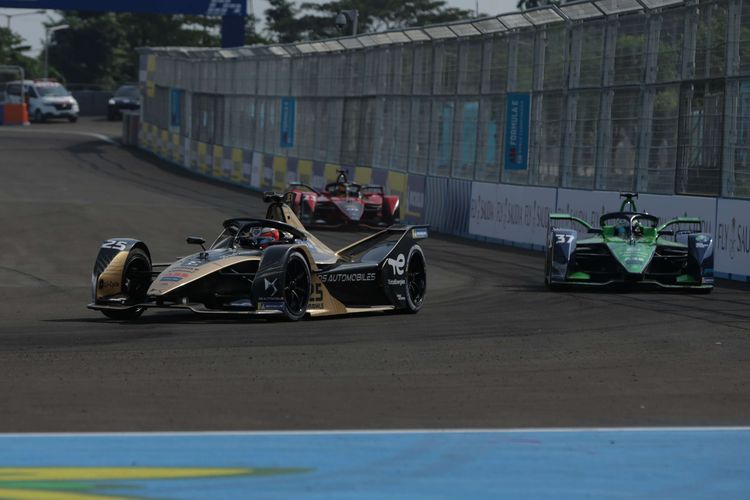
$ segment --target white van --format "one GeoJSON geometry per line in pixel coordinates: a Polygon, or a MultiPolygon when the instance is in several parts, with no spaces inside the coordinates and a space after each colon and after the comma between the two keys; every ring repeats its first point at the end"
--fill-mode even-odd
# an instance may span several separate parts
{"type": "Polygon", "coordinates": [[[30,121],[42,122],[49,118],[66,118],[71,122],[77,121],[79,113],[79,104],[63,85],[57,82],[44,80],[9,81],[5,86],[6,102],[11,103],[21,103],[22,85],[24,97],[27,102],[30,121]]]}

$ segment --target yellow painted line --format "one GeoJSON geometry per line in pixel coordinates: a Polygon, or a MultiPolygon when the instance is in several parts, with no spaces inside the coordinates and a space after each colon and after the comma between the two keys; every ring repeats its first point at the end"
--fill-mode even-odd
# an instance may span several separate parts
{"type": "Polygon", "coordinates": [[[14,481],[60,481],[145,480],[211,477],[245,475],[251,474],[254,469],[246,468],[193,468],[171,467],[51,467],[11,468],[1,467],[0,472],[0,487],[3,482],[14,481]]]}
{"type": "Polygon", "coordinates": [[[0,499],[7,500],[131,500],[127,497],[113,496],[108,495],[104,496],[95,494],[75,492],[51,491],[27,489],[8,489],[0,488],[0,499]]]}

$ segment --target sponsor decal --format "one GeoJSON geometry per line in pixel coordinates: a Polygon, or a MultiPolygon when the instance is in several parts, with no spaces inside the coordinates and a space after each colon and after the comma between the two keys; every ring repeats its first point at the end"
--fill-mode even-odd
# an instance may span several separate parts
{"type": "MultiPolygon", "coordinates": [[[[203,264],[203,262],[199,260],[191,260],[180,263],[182,266],[186,266],[191,267],[196,269],[203,264]]],[[[181,268],[173,268],[176,269],[183,269],[181,268]]]]}
{"type": "Polygon", "coordinates": [[[278,291],[276,284],[278,278],[271,281],[266,278],[264,278],[265,291],[272,290],[271,295],[277,295],[278,291]]]}
{"type": "Polygon", "coordinates": [[[739,224],[734,216],[729,224],[720,223],[718,226],[718,246],[720,250],[728,253],[730,261],[735,259],[743,254],[750,254],[750,226],[739,224]]]}
{"type": "Polygon", "coordinates": [[[404,286],[406,283],[405,279],[388,279],[386,284],[393,286],[404,286]]]}
{"type": "Polygon", "coordinates": [[[506,131],[505,142],[506,147],[504,168],[507,170],[525,170],[528,166],[529,132],[531,97],[528,93],[507,93],[506,131]]]}
{"type": "Polygon", "coordinates": [[[168,282],[175,282],[180,281],[184,278],[190,277],[190,273],[180,272],[171,272],[161,277],[159,281],[168,282]]]}
{"type": "Polygon", "coordinates": [[[242,6],[240,2],[236,2],[236,0],[211,0],[206,13],[207,16],[212,16],[221,17],[233,14],[237,16],[242,15],[242,6]]]}
{"type": "Polygon", "coordinates": [[[393,273],[399,275],[404,275],[405,258],[403,254],[399,254],[396,259],[388,258],[386,263],[391,266],[393,273]]]}
{"type": "Polygon", "coordinates": [[[549,214],[555,210],[556,189],[530,186],[514,186],[474,182],[472,186],[472,193],[469,214],[469,230],[470,234],[526,244],[544,245],[547,237],[549,214]]]}
{"type": "Polygon", "coordinates": [[[294,97],[282,97],[281,102],[280,136],[280,148],[290,148],[294,146],[295,132],[296,106],[296,102],[294,97]]]}
{"type": "Polygon", "coordinates": [[[323,298],[324,300],[323,287],[322,282],[314,282],[312,288],[310,298],[308,304],[308,309],[324,309],[323,298]]]}
{"type": "Polygon", "coordinates": [[[265,301],[263,300],[258,303],[258,310],[264,310],[283,311],[285,307],[284,302],[279,300],[269,300],[265,301]]]}
{"type": "Polygon", "coordinates": [[[128,245],[128,241],[124,241],[111,239],[104,242],[101,246],[101,248],[119,250],[117,251],[122,251],[126,249],[128,245]]]}
{"type": "Polygon", "coordinates": [[[696,248],[705,248],[709,247],[710,243],[710,238],[704,235],[698,235],[695,240],[695,244],[696,248]]]}
{"type": "Polygon", "coordinates": [[[417,228],[413,230],[412,238],[417,239],[423,239],[428,237],[428,230],[425,228],[417,228]]]}
{"type": "Polygon", "coordinates": [[[319,276],[321,281],[324,283],[359,282],[366,282],[375,281],[376,277],[376,272],[364,272],[362,273],[349,273],[327,274],[322,274],[319,276]]]}
{"type": "Polygon", "coordinates": [[[188,275],[192,274],[199,270],[199,268],[195,267],[185,267],[179,266],[181,267],[175,267],[171,268],[171,270],[174,274],[178,275],[182,274],[183,276],[181,277],[188,277],[188,275]]]}
{"type": "Polygon", "coordinates": [[[99,289],[110,288],[120,288],[121,284],[120,282],[116,281],[110,281],[103,279],[102,278],[99,282],[99,289]]]}

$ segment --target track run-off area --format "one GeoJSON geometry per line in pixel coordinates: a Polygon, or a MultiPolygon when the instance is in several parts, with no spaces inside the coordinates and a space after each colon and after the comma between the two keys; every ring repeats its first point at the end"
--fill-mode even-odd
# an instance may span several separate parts
{"type": "MultiPolygon", "coordinates": [[[[51,123],[22,128],[0,128],[0,474],[0,498],[133,498],[239,498],[250,490],[265,498],[310,494],[321,498],[361,496],[495,496],[559,498],[602,497],[745,498],[750,486],[750,292],[743,286],[722,282],[711,295],[655,292],[549,292],[543,286],[543,254],[432,234],[422,245],[429,266],[426,306],[416,315],[377,314],[290,322],[207,317],[180,311],[147,311],[138,322],[117,322],[87,309],[91,272],[99,244],[111,236],[143,239],[158,263],[196,251],[184,242],[187,235],[215,238],[224,219],[240,216],[262,217],[266,210],[259,194],[199,177],[118,143],[120,125],[86,118],[76,124],[51,123]],[[17,491],[36,491],[21,476],[39,481],[140,481],[138,490],[69,492],[70,497],[21,496],[17,491]],[[153,467],[151,479],[112,470],[97,475],[87,467],[153,467]],[[48,477],[34,467],[58,467],[48,477]]],[[[362,237],[366,232],[319,231],[315,234],[335,249],[362,237]]]]}

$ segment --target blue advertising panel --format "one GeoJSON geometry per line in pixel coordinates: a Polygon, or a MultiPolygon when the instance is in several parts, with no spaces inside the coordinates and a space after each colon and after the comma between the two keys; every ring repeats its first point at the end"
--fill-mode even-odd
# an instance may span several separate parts
{"type": "Polygon", "coordinates": [[[296,113],[296,103],[294,97],[283,97],[281,101],[280,135],[280,147],[285,148],[290,148],[294,146],[296,113]]]}
{"type": "Polygon", "coordinates": [[[74,10],[101,12],[135,12],[173,14],[191,14],[213,16],[245,16],[247,12],[247,2],[242,0],[103,0],[0,0],[0,7],[7,8],[37,9],[74,10]]]}
{"type": "Polygon", "coordinates": [[[528,168],[529,137],[530,111],[530,95],[526,93],[508,93],[507,97],[506,120],[505,147],[504,168],[507,170],[524,170],[528,168]]]}

